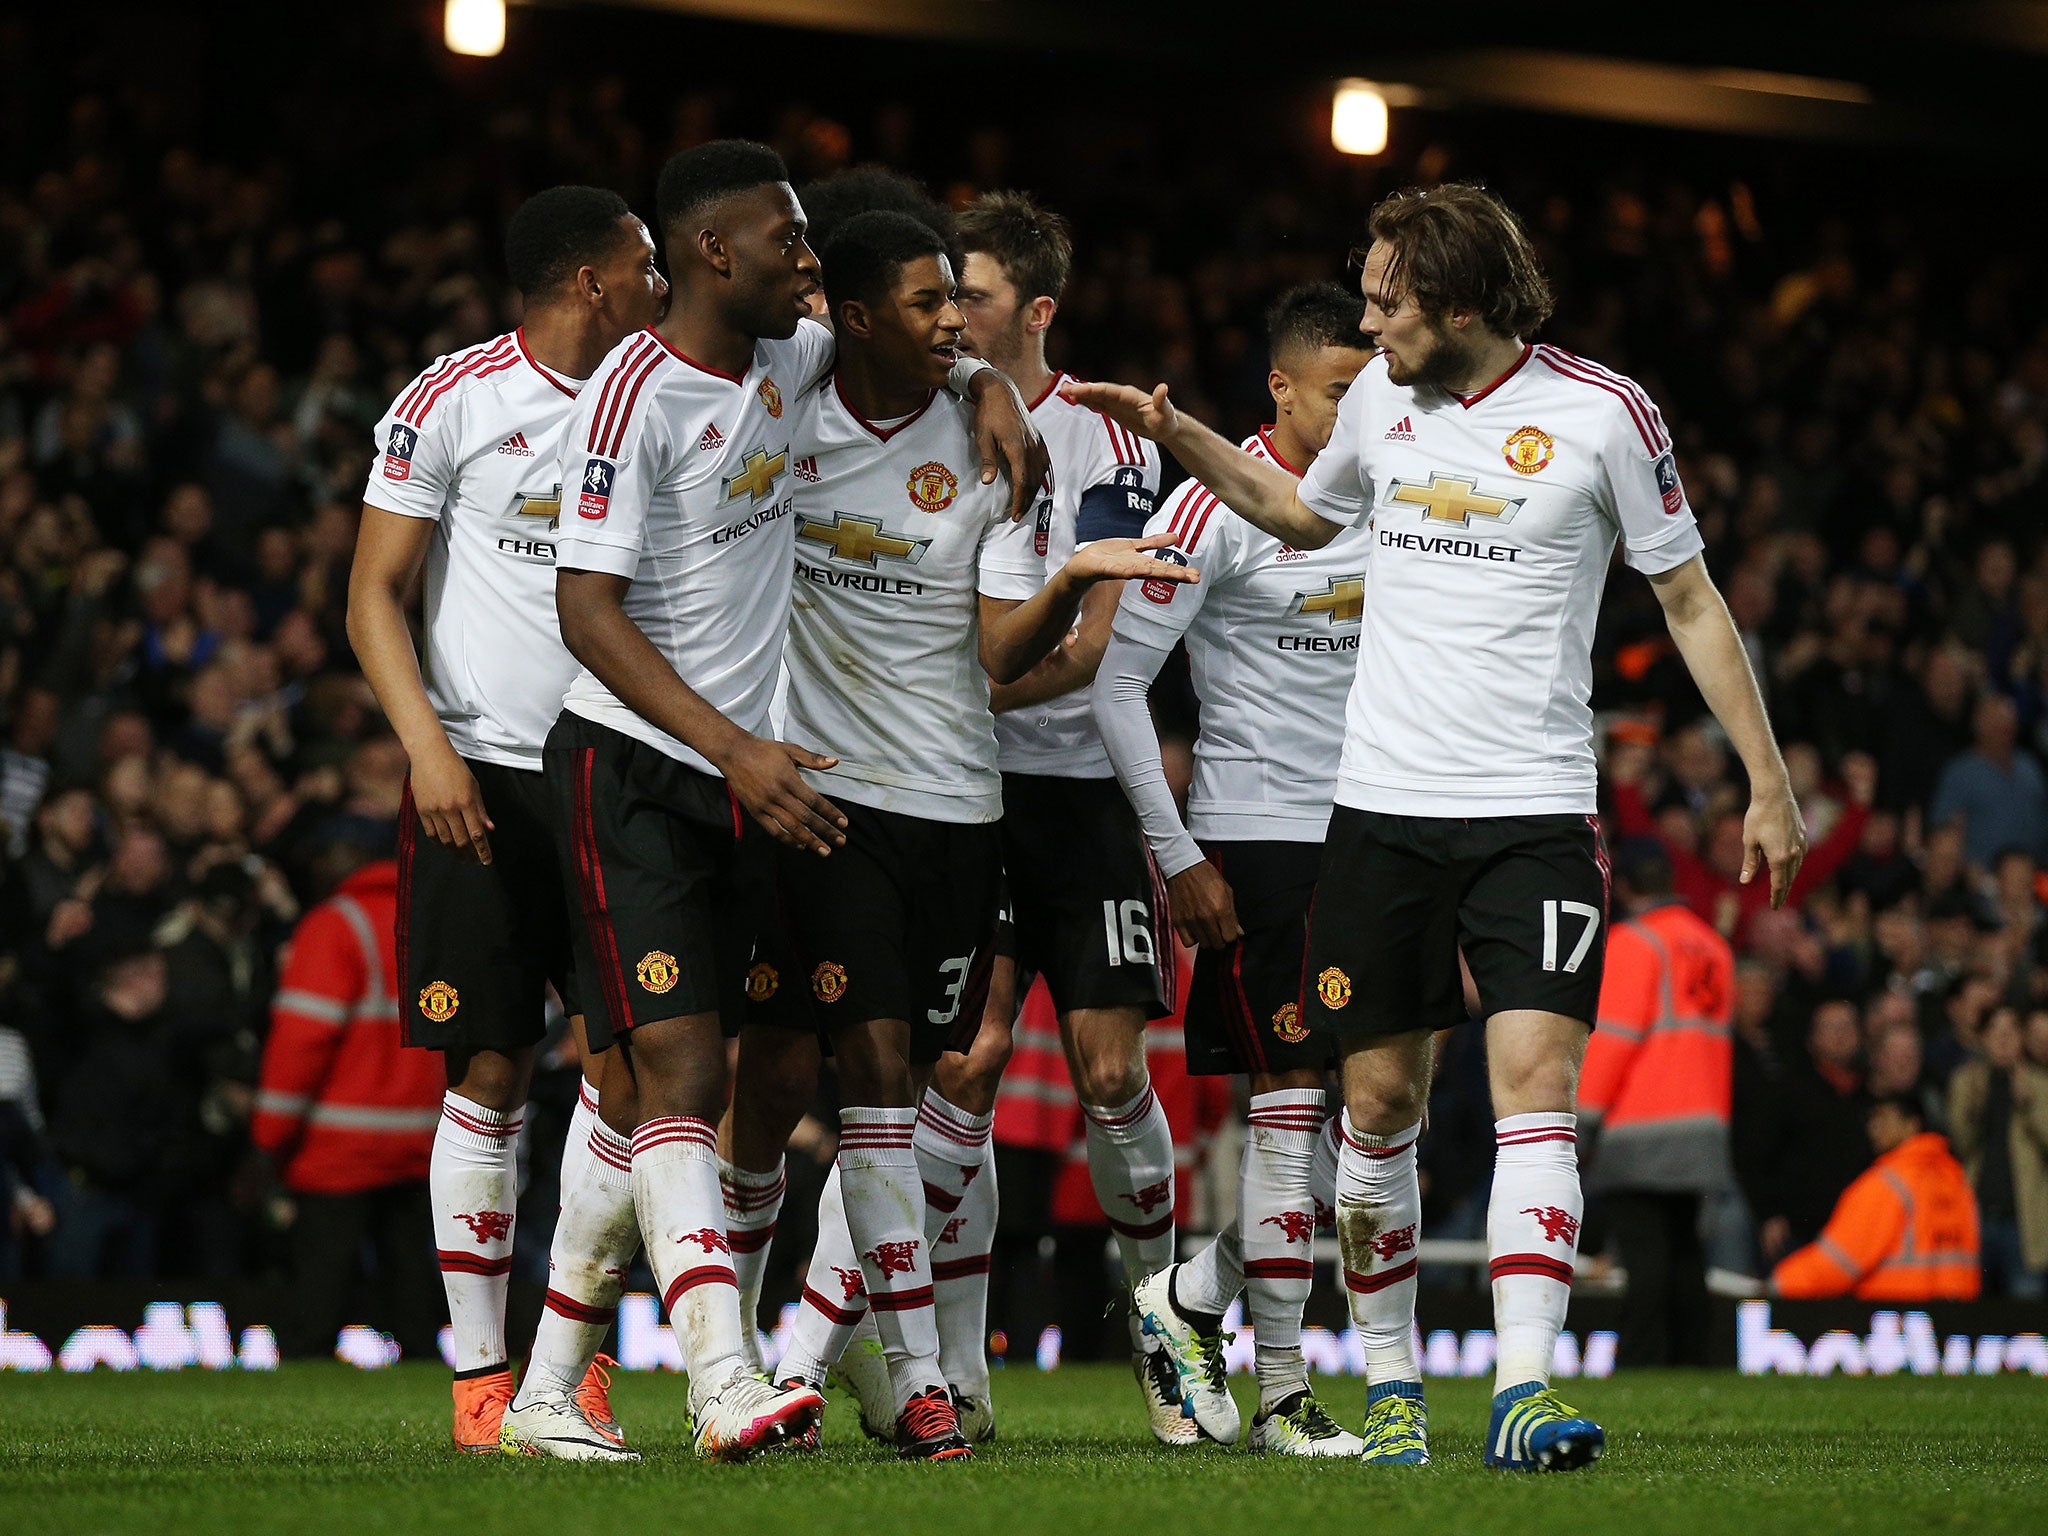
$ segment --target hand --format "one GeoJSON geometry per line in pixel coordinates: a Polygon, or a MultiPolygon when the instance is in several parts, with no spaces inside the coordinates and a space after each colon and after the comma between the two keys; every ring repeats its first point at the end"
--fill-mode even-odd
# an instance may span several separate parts
{"type": "Polygon", "coordinates": [[[1000,471],[1008,474],[1011,490],[1010,521],[1025,517],[1052,468],[1049,452],[1012,380],[994,369],[977,372],[969,388],[975,407],[976,448],[981,462],[980,482],[992,485],[1000,471]]]}
{"type": "Polygon", "coordinates": [[[1765,1259],[1773,1264],[1791,1249],[1791,1231],[1788,1219],[1782,1216],[1774,1216],[1767,1219],[1759,1229],[1758,1237],[1759,1245],[1765,1259]]]}
{"type": "Polygon", "coordinates": [[[1220,948],[1238,940],[1243,932],[1235,913],[1233,890],[1216,867],[1203,860],[1167,880],[1171,922],[1184,943],[1194,947],[1220,948]]]}
{"type": "Polygon", "coordinates": [[[814,753],[792,744],[747,735],[718,765],[739,802],[765,830],[785,844],[825,856],[845,842],[846,817],[831,802],[811,788],[797,769],[830,769],[839,759],[814,753]]]}
{"type": "Polygon", "coordinates": [[[1867,809],[1874,805],[1878,779],[1878,764],[1869,753],[1857,751],[1846,755],[1841,764],[1842,779],[1855,805],[1867,809]]]}
{"type": "Polygon", "coordinates": [[[35,1237],[46,1237],[56,1226],[56,1213],[52,1204],[38,1193],[24,1189],[17,1193],[12,1214],[14,1228],[17,1233],[35,1237]]]}
{"type": "Polygon", "coordinates": [[[1151,558],[1144,552],[1170,547],[1174,541],[1171,533],[1160,533],[1136,540],[1115,538],[1096,540],[1076,550],[1063,567],[1062,575],[1074,585],[1086,585],[1101,581],[1144,578],[1186,583],[1199,581],[1199,570],[1182,564],[1151,558]]]}
{"type": "Polygon", "coordinates": [[[46,946],[53,950],[60,949],[89,931],[93,927],[94,915],[90,903],[73,897],[60,900],[52,909],[45,935],[46,946]]]}
{"type": "Polygon", "coordinates": [[[424,753],[412,766],[411,780],[414,805],[424,829],[441,844],[474,857],[482,865],[493,863],[487,833],[495,827],[484,806],[479,786],[466,764],[452,749],[424,753]]]}
{"type": "Polygon", "coordinates": [[[1148,394],[1131,386],[1098,382],[1070,381],[1061,386],[1061,396],[1071,402],[1100,411],[1120,426],[1156,442],[1168,444],[1178,428],[1178,413],[1168,397],[1168,386],[1162,383],[1148,394]]]}
{"type": "Polygon", "coordinates": [[[1772,909],[1781,908],[1807,851],[1807,836],[1803,818],[1787,785],[1781,784],[1753,796],[1744,821],[1744,860],[1739,883],[1748,885],[1765,862],[1769,867],[1772,909]]]}

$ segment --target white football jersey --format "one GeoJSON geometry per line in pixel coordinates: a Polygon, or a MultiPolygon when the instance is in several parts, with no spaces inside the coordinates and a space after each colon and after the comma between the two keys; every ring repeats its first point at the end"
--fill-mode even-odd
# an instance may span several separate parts
{"type": "MultiPolygon", "coordinates": [[[[1030,406],[1034,424],[1046,442],[1052,465],[1050,483],[1026,516],[1001,535],[1004,543],[1017,545],[1041,564],[1040,586],[1056,574],[1083,539],[1078,525],[1083,499],[1099,487],[1129,506],[1138,517],[1148,518],[1160,484],[1161,468],[1156,446],[1119,427],[1098,411],[1067,402],[1058,391],[1069,376],[1057,372],[1044,394],[1030,406]]],[[[1002,771],[1075,778],[1109,778],[1114,772],[1093,720],[1089,691],[1083,687],[1058,698],[997,715],[995,728],[1002,771]]]]}
{"type": "Polygon", "coordinates": [[[375,430],[378,454],[364,491],[365,503],[400,515],[436,521],[423,568],[424,643],[421,666],[423,684],[452,745],[465,758],[538,771],[543,743],[578,667],[561,641],[554,601],[560,442],[575,408],[580,383],[540,366],[517,331],[437,360],[400,394],[375,430]]]}
{"type": "Polygon", "coordinates": [[[1628,563],[1649,575],[1673,569],[1700,552],[1703,544],[1677,474],[1669,435],[1655,406],[1633,382],[1548,345],[1536,345],[1495,384],[1471,397],[1393,384],[1378,357],[1358,375],[1343,400],[1332,442],[1301,483],[1300,500],[1327,520],[1371,530],[1358,672],[1350,694],[1337,803],[1383,813],[1452,817],[1594,812],[1597,781],[1590,710],[1592,637],[1614,542],[1623,539],[1628,563]]]}
{"type": "MultiPolygon", "coordinates": [[[[1199,583],[1127,582],[1113,630],[1120,637],[1165,650],[1184,638],[1201,713],[1187,827],[1196,839],[1321,842],[1326,833],[1342,747],[1345,700],[1356,671],[1364,576],[1371,535],[1363,526],[1346,530],[1320,550],[1296,550],[1247,523],[1197,480],[1176,487],[1145,532],[1173,534],[1175,549],[1202,572],[1199,583]]],[[[1252,456],[1287,467],[1263,430],[1241,444],[1252,456]]]]}
{"type": "Polygon", "coordinates": [[[1044,579],[1043,562],[997,533],[1010,527],[1008,482],[981,485],[971,405],[940,389],[913,417],[885,425],[868,423],[846,402],[835,377],[818,387],[805,418],[814,452],[795,462],[795,581],[787,651],[787,740],[839,759],[834,769],[805,773],[824,794],[858,804],[949,823],[999,820],[1002,803],[987,677],[979,661],[977,595],[1028,600],[1044,579]]]}
{"type": "MultiPolygon", "coordinates": [[[[745,731],[766,733],[790,610],[795,445],[803,442],[802,405],[832,357],[833,337],[824,326],[805,321],[790,340],[761,340],[744,375],[723,374],[682,355],[651,329],[630,337],[609,355],[583,391],[562,451],[563,505],[557,559],[565,567],[629,577],[624,610],[694,691],[745,731]]],[[[706,772],[717,772],[701,755],[642,718],[584,668],[569,686],[565,707],[706,772]]]]}

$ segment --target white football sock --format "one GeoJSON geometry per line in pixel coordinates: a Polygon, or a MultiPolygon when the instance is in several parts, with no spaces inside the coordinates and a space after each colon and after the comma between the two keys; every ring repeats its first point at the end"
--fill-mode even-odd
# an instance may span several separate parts
{"type": "Polygon", "coordinates": [[[663,1116],[644,1121],[632,1138],[632,1179],[636,1209],[649,1259],[689,1375],[693,1405],[743,1363],[735,1276],[731,1263],[718,1178],[714,1126],[697,1117],[663,1116]]]}
{"type": "Polygon", "coordinates": [[[1337,1227],[1351,1314],[1365,1351],[1369,1384],[1421,1380],[1414,1339],[1420,1199],[1416,1146],[1421,1123],[1382,1137],[1359,1132],[1346,1112],[1342,1117],[1342,1143],[1336,1188],[1337,1227]]]}
{"type": "Polygon", "coordinates": [[[1180,1310],[1220,1318],[1245,1286],[1240,1218],[1235,1216],[1197,1254],[1176,1266],[1172,1280],[1172,1297],[1180,1310]]]}
{"type": "Polygon", "coordinates": [[[1327,1119],[1317,1140],[1311,1170],[1311,1193],[1319,1235],[1335,1235],[1336,1182],[1341,1152],[1343,1116],[1341,1111],[1327,1119]]]}
{"type": "Polygon", "coordinates": [[[786,1187],[784,1162],[779,1158],[774,1169],[765,1173],[742,1168],[720,1157],[718,1164],[727,1230],[737,1282],[744,1340],[756,1342],[759,1298],[770,1249],[786,1187]]]}
{"type": "Polygon", "coordinates": [[[599,1123],[597,1090],[586,1080],[579,1077],[577,1101],[564,1143],[558,1187],[558,1203],[566,1204],[569,1192],[577,1186],[590,1159],[590,1138],[593,1127],[599,1123]]]}
{"type": "Polygon", "coordinates": [[[837,1162],[848,1229],[861,1266],[869,1303],[887,1357],[899,1414],[912,1394],[943,1384],[930,1258],[925,1238],[925,1198],[913,1144],[917,1108],[844,1107],[841,1111],[837,1162]]]}
{"type": "Polygon", "coordinates": [[[517,1196],[517,1139],[524,1115],[490,1110],[451,1090],[446,1092],[430,1155],[429,1186],[437,1253],[452,1326],[456,1372],[473,1375],[509,1364],[505,1333],[505,1304],[512,1258],[517,1196]]]}
{"type": "Polygon", "coordinates": [[[963,1395],[985,1398],[989,1391],[986,1315],[990,1260],[999,1204],[991,1137],[994,1114],[972,1115],[947,1102],[933,1087],[924,1095],[913,1140],[927,1201],[926,1234],[930,1251],[941,1362],[948,1384],[963,1395]]]}
{"type": "Polygon", "coordinates": [[[549,1282],[532,1349],[514,1406],[525,1407],[537,1396],[572,1394],[580,1385],[614,1320],[624,1281],[641,1240],[632,1179],[632,1142],[596,1119],[587,1136],[579,1184],[567,1190],[551,1245],[549,1282]]]}
{"type": "Polygon", "coordinates": [[[1280,1090],[1252,1097],[1240,1173],[1239,1224],[1247,1315],[1253,1331],[1262,1412],[1307,1387],[1307,1370],[1300,1344],[1301,1316],[1312,1285],[1315,1215],[1311,1192],[1312,1165],[1324,1122],[1322,1090],[1280,1090]]]}
{"type": "Polygon", "coordinates": [[[1576,1115],[1529,1113],[1496,1121],[1496,1156],[1488,1214],[1489,1273],[1494,1299],[1497,1341],[1495,1393],[1529,1382],[1548,1383],[1556,1341],[1566,1319],[1583,1205],[1576,1150],[1576,1115]]]}
{"type": "Polygon", "coordinates": [[[1095,1194],[1115,1234],[1129,1281],[1133,1285],[1174,1261],[1174,1148],[1167,1118],[1149,1083],[1142,1091],[1124,1104],[1107,1107],[1083,1105],[1089,1170],[1095,1194]]]}
{"type": "Polygon", "coordinates": [[[827,1370],[837,1362],[868,1312],[865,1279],[846,1223],[840,1171],[836,1164],[828,1173],[819,1203],[817,1240],[806,1274],[799,1310],[774,1377],[779,1381],[796,1378],[815,1388],[823,1385],[827,1370]]]}

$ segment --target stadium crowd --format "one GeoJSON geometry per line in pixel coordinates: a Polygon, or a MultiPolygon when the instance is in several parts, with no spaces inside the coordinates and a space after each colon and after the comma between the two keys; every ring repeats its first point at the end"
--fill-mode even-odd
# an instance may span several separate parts
{"type": "MultiPolygon", "coordinates": [[[[302,913],[393,845],[405,766],[343,637],[343,598],[373,422],[422,363],[516,322],[496,251],[500,220],[525,192],[565,179],[614,186],[639,205],[664,154],[722,131],[765,131],[714,96],[686,96],[650,129],[622,87],[602,82],[490,118],[463,152],[398,166],[385,209],[328,210],[317,181],[203,149],[204,137],[117,94],[81,93],[0,192],[0,1276],[259,1275],[277,1264],[292,1205],[248,1133],[281,953],[302,913]]],[[[1967,1164],[1981,1210],[1987,1291],[2040,1295],[2048,1264],[2048,336],[2040,301],[2004,252],[1935,243],[1871,208],[1824,219],[1725,177],[1572,173],[1491,176],[1531,220],[1562,301],[1553,338],[1638,379],[1663,406],[1709,555],[1763,684],[1813,836],[1811,859],[1784,911],[1738,882],[1744,785],[1640,581],[1617,579],[1602,615],[1596,704],[1606,729],[1606,834],[1661,844],[1681,898],[1736,945],[1735,1190],[1719,1209],[1716,1261],[1754,1274],[1813,1237],[1871,1156],[1864,1111],[1872,1097],[1913,1096],[1967,1164]]],[[[1052,340],[1055,361],[1083,376],[1166,382],[1203,418],[1245,432],[1264,418],[1260,310],[1287,283],[1335,274],[1374,188],[1493,169],[1435,145],[1361,173],[1307,157],[1284,192],[1242,193],[1249,156],[1125,197],[1128,167],[1164,157],[1134,128],[1114,153],[1057,157],[998,127],[971,134],[964,159],[920,157],[936,125],[891,106],[857,131],[792,105],[767,132],[805,177],[874,157],[926,175],[949,198],[1019,181],[1076,219],[1079,263],[1052,340]]],[[[1425,1156],[1426,1232],[1474,1233],[1489,1176],[1478,1032],[1464,1030],[1446,1049],[1425,1156]]],[[[528,1264],[545,1257],[557,1146],[575,1071],[557,1058],[529,1124],[534,1185],[518,1231],[528,1264]]],[[[1192,695],[1169,675],[1157,704],[1168,729],[1189,734],[1192,695]]]]}

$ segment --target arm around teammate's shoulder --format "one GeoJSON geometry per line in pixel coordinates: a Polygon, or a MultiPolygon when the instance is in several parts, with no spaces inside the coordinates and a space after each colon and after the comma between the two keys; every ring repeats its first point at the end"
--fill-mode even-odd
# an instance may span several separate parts
{"type": "Polygon", "coordinates": [[[1189,471],[1250,524],[1296,548],[1321,548],[1337,536],[1343,525],[1312,510],[1300,497],[1301,481],[1280,466],[1254,457],[1173,405],[1163,383],[1148,393],[1126,385],[1071,381],[1060,386],[1064,398],[1099,411],[1124,428],[1168,448],[1189,471]]]}

